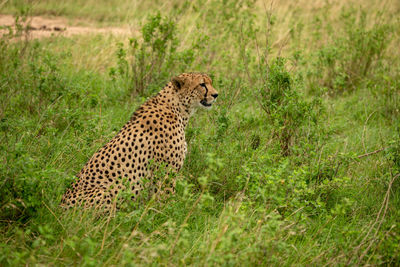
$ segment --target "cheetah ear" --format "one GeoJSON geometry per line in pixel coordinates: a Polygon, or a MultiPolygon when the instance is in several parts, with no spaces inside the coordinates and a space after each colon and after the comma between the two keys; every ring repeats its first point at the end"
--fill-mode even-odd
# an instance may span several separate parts
{"type": "Polygon", "coordinates": [[[173,77],[171,81],[176,91],[178,91],[182,88],[184,84],[184,80],[181,78],[177,76],[175,77],[173,77]]]}

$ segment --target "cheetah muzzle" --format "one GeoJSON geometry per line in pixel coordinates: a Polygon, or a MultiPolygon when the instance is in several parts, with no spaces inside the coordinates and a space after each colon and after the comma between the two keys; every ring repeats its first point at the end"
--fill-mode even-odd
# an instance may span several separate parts
{"type": "Polygon", "coordinates": [[[156,181],[153,174],[154,168],[149,166],[154,162],[162,164],[174,172],[179,171],[183,164],[187,150],[184,131],[190,117],[198,107],[210,108],[218,96],[217,91],[213,88],[211,79],[208,75],[200,73],[184,73],[175,77],[155,96],[149,99],[136,110],[129,121],[125,124],[116,136],[93,155],[77,175],[77,179],[63,196],[61,204],[64,207],[80,206],[87,207],[97,206],[109,209],[113,207],[120,192],[129,190],[132,194],[131,198],[135,200],[145,188],[152,194],[157,193],[175,193],[175,179],[168,179],[168,184],[164,184],[160,179],[156,181]],[[152,185],[151,187],[143,187],[142,180],[149,180],[152,185]]]}

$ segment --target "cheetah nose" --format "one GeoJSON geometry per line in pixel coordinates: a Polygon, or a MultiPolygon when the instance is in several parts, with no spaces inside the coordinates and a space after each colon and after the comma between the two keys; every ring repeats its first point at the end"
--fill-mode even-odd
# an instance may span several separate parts
{"type": "Polygon", "coordinates": [[[212,94],[211,96],[215,98],[219,97],[218,96],[218,94],[212,94]]]}

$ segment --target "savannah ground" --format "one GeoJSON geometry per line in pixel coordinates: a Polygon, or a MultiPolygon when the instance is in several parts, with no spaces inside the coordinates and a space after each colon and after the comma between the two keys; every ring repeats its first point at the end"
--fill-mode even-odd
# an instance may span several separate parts
{"type": "Polygon", "coordinates": [[[0,14],[15,15],[14,26],[3,27],[0,50],[0,265],[79,265],[88,266],[131,265],[285,265],[400,265],[400,41],[400,3],[396,1],[229,1],[103,1],[21,1],[1,1],[0,14]],[[220,95],[212,110],[196,112],[186,130],[188,153],[183,170],[178,174],[177,193],[165,201],[126,202],[115,214],[103,215],[90,210],[62,210],[59,206],[62,195],[91,155],[115,135],[137,107],[160,89],[172,76],[189,71],[209,72],[220,95]],[[51,30],[44,36],[36,36],[39,29],[27,26],[34,15],[52,21],[61,19],[66,31],[51,30]],[[75,27],[89,29],[81,34],[66,34],[75,27]],[[124,29],[121,35],[111,29],[124,29]]]}

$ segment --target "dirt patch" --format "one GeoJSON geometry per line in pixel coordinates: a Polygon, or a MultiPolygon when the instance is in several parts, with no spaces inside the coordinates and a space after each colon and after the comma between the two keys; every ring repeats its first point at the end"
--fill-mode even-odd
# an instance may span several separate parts
{"type": "MultiPolygon", "coordinates": [[[[65,18],[60,17],[54,18],[46,18],[39,16],[28,17],[30,18],[26,22],[22,23],[23,27],[28,31],[31,38],[40,38],[54,36],[65,36],[67,37],[75,35],[92,34],[102,34],[125,35],[131,35],[137,33],[129,27],[106,27],[98,28],[100,27],[78,26],[70,26],[65,18]]],[[[2,27],[15,27],[15,17],[8,15],[0,15],[0,27],[4,28],[0,30],[0,36],[6,33],[9,33],[7,29],[2,27]]]]}

